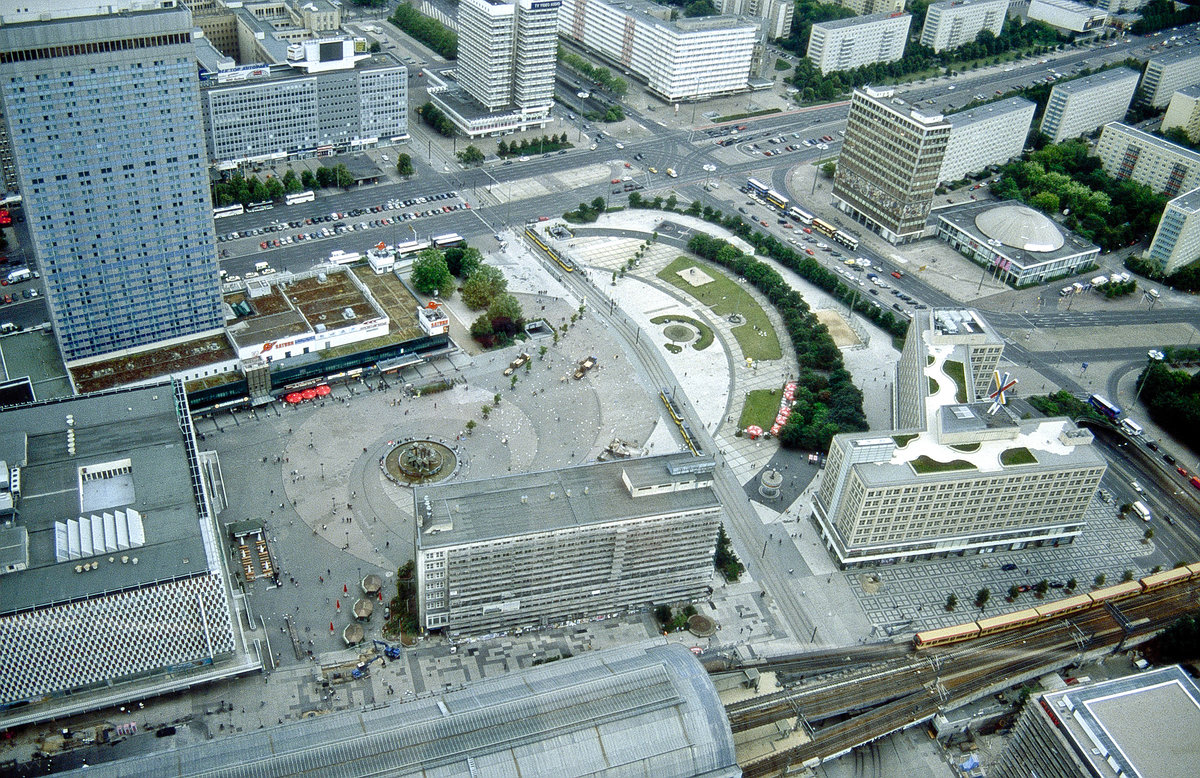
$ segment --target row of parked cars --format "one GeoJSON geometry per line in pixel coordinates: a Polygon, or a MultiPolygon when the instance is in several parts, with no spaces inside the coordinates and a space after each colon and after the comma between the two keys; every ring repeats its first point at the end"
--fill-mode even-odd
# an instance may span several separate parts
{"type": "Polygon", "coordinates": [[[468,202],[459,199],[459,192],[453,190],[433,195],[404,199],[393,199],[384,204],[284,222],[278,222],[242,231],[236,231],[217,236],[219,241],[227,241],[250,237],[258,237],[293,230],[300,230],[277,238],[264,238],[260,243],[261,250],[283,247],[300,241],[321,239],[349,232],[389,226],[410,220],[471,208],[468,202]],[[346,220],[410,208],[419,206],[413,210],[398,214],[352,222],[346,220]]]}

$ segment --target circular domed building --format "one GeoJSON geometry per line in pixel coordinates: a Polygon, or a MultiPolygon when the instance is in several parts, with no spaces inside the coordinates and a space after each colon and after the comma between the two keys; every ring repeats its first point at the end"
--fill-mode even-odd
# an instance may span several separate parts
{"type": "Polygon", "coordinates": [[[1074,274],[1095,260],[1101,249],[1072,232],[1040,212],[1017,201],[1005,201],[998,204],[990,202],[974,203],[961,207],[947,209],[938,215],[937,235],[963,255],[992,270],[998,279],[1017,286],[1041,282],[1074,274]]]}

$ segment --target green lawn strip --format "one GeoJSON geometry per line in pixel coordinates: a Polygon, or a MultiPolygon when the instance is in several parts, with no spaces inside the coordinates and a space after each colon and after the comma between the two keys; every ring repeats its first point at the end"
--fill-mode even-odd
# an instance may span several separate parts
{"type": "Polygon", "coordinates": [[[1004,450],[1000,456],[1000,461],[1002,465],[1009,466],[1031,464],[1037,463],[1036,457],[1032,454],[1028,448],[1021,447],[1004,450]]]}
{"type": "Polygon", "coordinates": [[[917,474],[927,474],[976,469],[974,465],[963,460],[953,460],[949,462],[942,462],[936,461],[924,455],[910,461],[910,465],[917,474]]]}
{"type": "Polygon", "coordinates": [[[739,429],[744,429],[751,425],[756,425],[765,430],[770,430],[778,413],[782,394],[780,389],[770,390],[751,390],[746,398],[739,422],[739,429]]]}
{"type": "Polygon", "coordinates": [[[690,295],[711,309],[714,315],[725,316],[736,312],[745,319],[745,323],[732,329],[732,333],[737,340],[745,357],[757,360],[776,360],[782,358],[782,352],[778,338],[766,313],[756,300],[737,283],[715,267],[704,265],[688,257],[679,257],[658,273],[658,277],[690,295]],[[714,280],[699,286],[692,286],[677,274],[690,267],[696,267],[714,280]]]}
{"type": "Polygon", "coordinates": [[[680,322],[685,323],[697,329],[700,333],[698,338],[691,346],[696,350],[703,350],[714,342],[715,336],[711,328],[703,322],[693,318],[681,315],[665,315],[652,318],[650,323],[657,324],[668,324],[672,322],[680,322]]]}
{"type": "Polygon", "coordinates": [[[967,396],[965,378],[965,370],[962,362],[952,360],[948,360],[943,363],[943,372],[948,376],[955,381],[957,387],[956,394],[956,402],[963,403],[967,402],[967,396]]]}
{"type": "Polygon", "coordinates": [[[894,441],[899,448],[903,448],[914,439],[918,437],[918,434],[900,434],[892,436],[894,441]]]}

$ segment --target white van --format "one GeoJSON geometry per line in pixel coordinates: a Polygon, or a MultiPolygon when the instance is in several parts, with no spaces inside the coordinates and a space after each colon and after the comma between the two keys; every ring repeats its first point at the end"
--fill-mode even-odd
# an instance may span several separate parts
{"type": "Polygon", "coordinates": [[[29,280],[33,277],[32,272],[27,268],[19,268],[19,269],[11,271],[7,277],[7,281],[9,284],[13,284],[29,280]]]}
{"type": "Polygon", "coordinates": [[[1121,420],[1120,424],[1123,430],[1126,431],[1129,435],[1137,437],[1143,435],[1143,428],[1135,422],[1127,418],[1121,420]]]}
{"type": "Polygon", "coordinates": [[[264,261],[259,261],[261,262],[256,262],[254,268],[256,272],[261,272],[269,268],[269,263],[264,261]]]}
{"type": "Polygon", "coordinates": [[[1131,506],[1134,513],[1145,522],[1149,522],[1151,519],[1151,513],[1148,507],[1141,501],[1135,501],[1131,506]]]}

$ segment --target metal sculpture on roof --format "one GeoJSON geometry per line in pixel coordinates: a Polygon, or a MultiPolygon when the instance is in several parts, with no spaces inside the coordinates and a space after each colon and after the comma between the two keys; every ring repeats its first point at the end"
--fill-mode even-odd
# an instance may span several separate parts
{"type": "Polygon", "coordinates": [[[988,411],[989,415],[995,414],[1001,406],[1006,405],[1007,401],[1006,392],[1018,383],[1018,379],[1014,378],[1010,379],[1010,373],[1006,371],[1002,379],[998,371],[994,371],[994,376],[993,381],[994,389],[988,396],[993,402],[988,411]]]}

